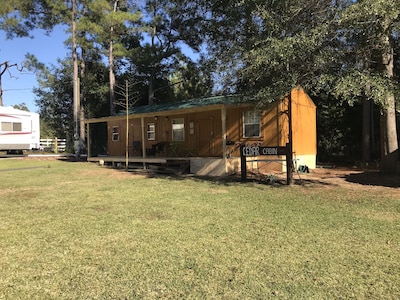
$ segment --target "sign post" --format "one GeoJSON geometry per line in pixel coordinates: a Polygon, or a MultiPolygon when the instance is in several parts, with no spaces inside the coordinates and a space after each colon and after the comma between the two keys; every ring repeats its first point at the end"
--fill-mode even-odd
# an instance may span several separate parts
{"type": "Polygon", "coordinates": [[[256,146],[247,146],[244,144],[240,145],[241,169],[241,177],[242,181],[247,181],[247,157],[264,156],[277,156],[286,155],[286,161],[287,183],[289,186],[292,182],[292,174],[293,170],[292,161],[292,155],[291,146],[288,142],[285,147],[279,146],[272,146],[268,147],[256,146]]]}

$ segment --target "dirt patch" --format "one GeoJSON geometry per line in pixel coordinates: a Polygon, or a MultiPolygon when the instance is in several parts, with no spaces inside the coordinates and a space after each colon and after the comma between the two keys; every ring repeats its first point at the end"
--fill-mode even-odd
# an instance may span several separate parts
{"type": "Polygon", "coordinates": [[[400,194],[400,175],[387,175],[374,170],[359,170],[347,168],[327,169],[323,168],[311,169],[309,173],[294,173],[294,179],[295,183],[305,185],[326,186],[350,188],[353,190],[358,189],[382,189],[383,191],[400,194]]]}

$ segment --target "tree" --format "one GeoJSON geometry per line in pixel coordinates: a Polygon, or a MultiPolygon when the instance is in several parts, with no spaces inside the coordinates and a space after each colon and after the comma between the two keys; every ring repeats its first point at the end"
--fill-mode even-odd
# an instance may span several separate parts
{"type": "Polygon", "coordinates": [[[191,61],[187,61],[186,63],[182,63],[180,67],[176,69],[171,79],[171,84],[172,84],[176,101],[182,101],[195,98],[200,98],[210,96],[212,93],[212,80],[211,75],[201,61],[197,64],[191,61]]]}
{"type": "Polygon", "coordinates": [[[84,49],[95,49],[100,53],[107,56],[109,64],[109,100],[110,114],[115,115],[115,96],[116,72],[115,67],[116,59],[127,56],[127,51],[123,46],[122,42],[125,37],[141,29],[136,25],[139,20],[141,15],[134,1],[128,0],[112,0],[110,1],[96,0],[88,3],[82,16],[79,20],[77,27],[80,34],[79,42],[84,49]]]}
{"type": "Polygon", "coordinates": [[[0,30],[5,30],[7,38],[20,37],[29,36],[31,31],[34,29],[39,28],[43,29],[47,31],[51,31],[54,25],[58,23],[60,17],[61,19],[65,14],[56,14],[57,10],[53,10],[63,4],[64,0],[19,0],[17,1],[4,1],[0,8],[0,30]]]}
{"type": "MultiPolygon", "coordinates": [[[[73,145],[74,129],[75,124],[73,112],[73,87],[71,75],[73,71],[72,61],[68,58],[63,60],[59,60],[57,65],[48,67],[37,61],[32,55],[27,55],[28,60],[31,64],[30,69],[35,70],[38,78],[39,87],[34,89],[36,97],[36,103],[39,108],[41,118],[47,125],[49,129],[53,131],[56,136],[62,137],[66,136],[69,145],[73,145]]],[[[108,115],[108,103],[106,95],[108,90],[107,85],[107,68],[101,60],[101,57],[93,51],[89,51],[86,55],[86,75],[81,83],[86,99],[82,104],[87,115],[89,118],[102,117],[108,115]]]]}
{"type": "Polygon", "coordinates": [[[236,3],[225,1],[207,1],[212,16],[208,25],[208,35],[211,52],[219,62],[228,67],[222,82],[226,90],[246,94],[258,101],[260,105],[265,105],[275,99],[279,98],[296,85],[300,85],[316,92],[324,90],[337,101],[347,101],[350,105],[359,101],[372,101],[381,105],[382,114],[381,123],[382,160],[381,171],[394,172],[398,161],[398,150],[395,114],[396,105],[395,96],[398,92],[398,84],[394,81],[393,60],[393,46],[399,27],[399,14],[400,6],[398,1],[371,0],[347,1],[314,0],[310,1],[261,1],[255,0],[236,3]]]}
{"type": "Polygon", "coordinates": [[[2,96],[3,94],[2,83],[2,79],[3,75],[7,72],[9,72],[11,77],[10,69],[12,68],[16,68],[16,69],[21,72],[23,68],[22,65],[20,68],[17,63],[13,64],[12,64],[8,61],[4,61],[6,62],[0,63],[0,106],[3,106],[3,100],[2,96]]]}
{"type": "Polygon", "coordinates": [[[25,111],[26,111],[30,112],[29,111],[28,107],[27,107],[25,102],[19,104],[13,105],[13,108],[25,111]]]}
{"type": "Polygon", "coordinates": [[[168,78],[174,71],[180,67],[181,63],[189,60],[182,51],[180,46],[184,45],[195,51],[199,51],[202,42],[196,34],[199,29],[196,21],[200,17],[195,14],[196,8],[193,1],[171,0],[148,0],[142,8],[144,16],[142,27],[147,28],[147,33],[142,36],[142,47],[131,55],[131,63],[137,66],[137,72],[142,76],[148,87],[148,104],[153,104],[162,101],[160,95],[156,96],[156,92],[165,91],[171,88],[168,78]],[[155,83],[160,82],[161,86],[155,83]]]}
{"type": "Polygon", "coordinates": [[[352,50],[356,53],[369,53],[363,57],[366,62],[361,69],[359,62],[349,66],[344,74],[337,83],[337,92],[347,98],[362,94],[365,95],[365,101],[370,100],[380,105],[381,111],[381,119],[380,123],[381,135],[381,171],[389,173],[393,173],[397,171],[399,157],[397,129],[396,126],[396,103],[395,98],[399,93],[399,89],[397,81],[394,77],[394,45],[399,27],[399,17],[400,11],[399,4],[395,1],[375,1],[366,0],[362,1],[358,1],[345,9],[341,17],[342,22],[345,26],[341,32],[343,38],[355,33],[367,37],[367,42],[352,44],[352,50]]]}

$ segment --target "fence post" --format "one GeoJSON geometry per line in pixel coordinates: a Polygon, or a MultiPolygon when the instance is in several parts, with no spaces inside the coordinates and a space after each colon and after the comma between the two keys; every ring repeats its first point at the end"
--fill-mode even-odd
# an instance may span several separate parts
{"type": "Polygon", "coordinates": [[[58,153],[58,139],[59,138],[55,137],[54,142],[54,151],[57,155],[58,153]]]}

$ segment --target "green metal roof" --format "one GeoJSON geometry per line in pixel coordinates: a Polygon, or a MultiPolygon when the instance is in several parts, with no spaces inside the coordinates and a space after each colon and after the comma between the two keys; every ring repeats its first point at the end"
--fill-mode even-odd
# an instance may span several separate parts
{"type": "MultiPolygon", "coordinates": [[[[223,96],[216,96],[205,98],[199,98],[178,102],[166,103],[133,107],[129,109],[129,114],[140,114],[153,113],[167,111],[186,109],[201,107],[220,104],[227,104],[231,105],[238,104],[242,104],[240,97],[236,95],[225,95],[223,96]]],[[[122,116],[122,115],[126,114],[126,111],[121,111],[117,114],[122,116]]]]}

